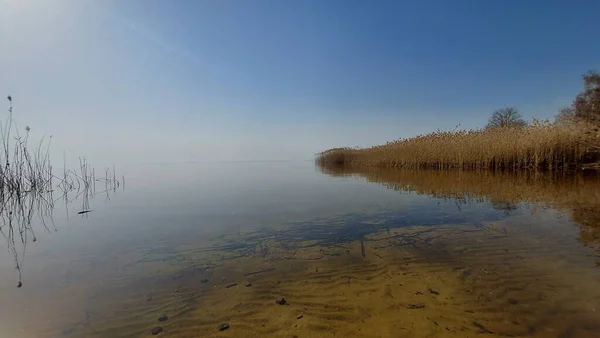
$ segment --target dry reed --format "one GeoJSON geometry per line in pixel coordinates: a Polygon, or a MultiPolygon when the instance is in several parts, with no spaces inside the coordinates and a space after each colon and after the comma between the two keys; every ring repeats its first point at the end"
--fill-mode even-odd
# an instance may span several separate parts
{"type": "Polygon", "coordinates": [[[82,198],[83,210],[89,213],[89,199],[96,194],[95,183],[100,182],[105,184],[105,191],[114,190],[120,185],[113,166],[111,174],[107,168],[105,178],[96,178],[93,170],[85,159],[80,159],[80,168],[71,170],[65,167],[62,175],[57,177],[54,173],[49,154],[50,138],[44,138],[33,147],[28,143],[30,130],[28,126],[23,130],[18,129],[13,119],[13,100],[8,96],[9,103],[8,116],[5,121],[0,121],[0,234],[5,238],[8,248],[12,252],[15,262],[15,267],[19,273],[18,287],[22,286],[21,272],[20,268],[25,247],[30,238],[34,243],[37,239],[36,230],[32,225],[34,219],[38,219],[48,232],[47,221],[53,222],[52,217],[55,202],[54,191],[58,190],[63,194],[57,199],[63,199],[65,204],[82,198]],[[17,252],[17,246],[22,246],[23,252],[17,252]]]}
{"type": "Polygon", "coordinates": [[[425,169],[478,169],[511,170],[536,169],[544,170],[571,169],[580,169],[597,160],[600,147],[600,133],[597,127],[583,123],[555,124],[534,122],[533,125],[525,127],[454,131],[449,132],[439,131],[406,139],[402,139],[385,144],[368,148],[334,148],[317,154],[316,161],[322,165],[352,165],[425,169]]]}

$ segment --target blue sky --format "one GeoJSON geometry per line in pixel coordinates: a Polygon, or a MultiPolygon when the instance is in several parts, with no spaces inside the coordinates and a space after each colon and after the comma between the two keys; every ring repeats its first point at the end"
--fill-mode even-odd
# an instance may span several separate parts
{"type": "Polygon", "coordinates": [[[510,105],[520,108],[526,117],[551,117],[581,89],[581,75],[591,68],[600,68],[600,44],[594,41],[600,1],[336,1],[173,1],[139,0],[110,1],[46,0],[0,0],[0,95],[11,94],[15,100],[15,114],[18,125],[31,125],[33,135],[53,134],[53,151],[62,156],[64,150],[69,158],[83,155],[102,162],[285,159],[310,159],[316,151],[335,146],[368,146],[437,129],[453,129],[458,123],[467,128],[481,127],[494,109],[510,105]]]}

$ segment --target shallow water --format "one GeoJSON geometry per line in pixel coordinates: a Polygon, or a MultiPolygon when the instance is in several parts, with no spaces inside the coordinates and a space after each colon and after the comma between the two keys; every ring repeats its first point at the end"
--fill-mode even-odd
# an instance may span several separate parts
{"type": "Polygon", "coordinates": [[[150,330],[160,325],[164,337],[246,337],[466,337],[484,333],[488,336],[600,337],[600,179],[596,176],[502,175],[485,172],[422,172],[373,169],[316,169],[312,162],[238,162],[234,163],[150,164],[120,168],[127,180],[125,189],[91,199],[92,213],[80,216],[77,202],[66,207],[57,203],[48,232],[37,218],[36,242],[15,245],[23,284],[19,289],[14,254],[4,241],[0,255],[0,337],[108,337],[151,336],[150,330]],[[220,333],[219,325],[228,322],[229,329],[220,333]],[[166,322],[157,321],[162,314],[169,316],[166,322]],[[286,306],[275,303],[285,297],[286,306]]]}

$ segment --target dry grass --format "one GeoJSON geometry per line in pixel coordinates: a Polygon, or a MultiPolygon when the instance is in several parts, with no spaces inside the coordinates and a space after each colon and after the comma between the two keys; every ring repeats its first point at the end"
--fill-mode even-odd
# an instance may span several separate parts
{"type": "Polygon", "coordinates": [[[334,148],[317,154],[317,162],[323,165],[358,165],[388,167],[444,169],[483,169],[506,170],[538,169],[542,170],[573,169],[581,169],[582,165],[597,161],[600,148],[600,133],[598,127],[582,123],[560,124],[534,123],[534,125],[521,128],[506,128],[445,132],[439,131],[406,139],[402,139],[378,146],[363,149],[347,148],[334,148]]]}

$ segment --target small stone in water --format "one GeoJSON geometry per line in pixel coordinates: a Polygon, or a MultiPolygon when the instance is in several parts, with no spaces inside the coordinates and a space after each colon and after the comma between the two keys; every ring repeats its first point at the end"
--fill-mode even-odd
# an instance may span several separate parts
{"type": "Polygon", "coordinates": [[[246,287],[248,287],[252,286],[252,283],[250,281],[246,281],[245,284],[246,287]]]}
{"type": "Polygon", "coordinates": [[[159,323],[160,322],[163,322],[168,320],[168,316],[165,314],[164,314],[158,318],[159,323]]]}
{"type": "Polygon", "coordinates": [[[161,327],[154,327],[151,331],[152,335],[157,335],[163,331],[163,328],[161,327]]]}
{"type": "Polygon", "coordinates": [[[66,329],[62,330],[62,334],[65,336],[70,335],[74,332],[75,332],[76,329],[74,328],[68,328],[70,329],[66,329]]]}
{"type": "Polygon", "coordinates": [[[276,303],[280,305],[285,305],[287,304],[287,300],[286,302],[285,298],[281,298],[281,300],[276,300],[276,303]]]}
{"type": "Polygon", "coordinates": [[[219,331],[224,331],[229,329],[230,325],[228,323],[224,323],[219,326],[219,331]]]}

